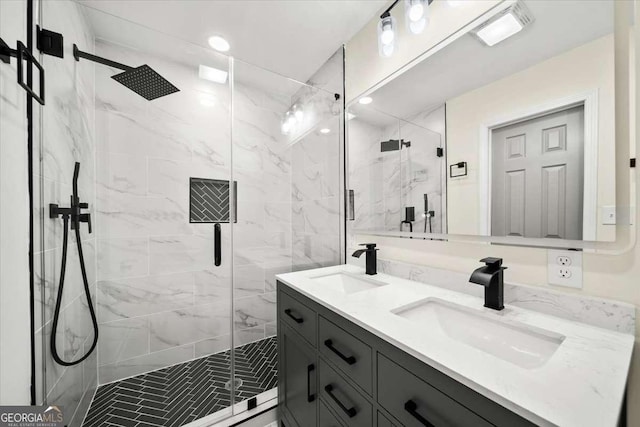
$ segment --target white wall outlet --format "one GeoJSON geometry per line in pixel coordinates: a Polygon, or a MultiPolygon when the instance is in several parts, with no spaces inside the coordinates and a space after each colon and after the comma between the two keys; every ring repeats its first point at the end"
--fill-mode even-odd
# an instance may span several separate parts
{"type": "Polygon", "coordinates": [[[576,288],[582,288],[582,251],[558,250],[548,250],[548,280],[549,284],[576,288]]]}

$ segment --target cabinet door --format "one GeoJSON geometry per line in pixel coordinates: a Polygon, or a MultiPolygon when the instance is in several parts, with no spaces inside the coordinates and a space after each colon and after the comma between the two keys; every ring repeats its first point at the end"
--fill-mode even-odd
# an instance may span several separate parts
{"type": "Polygon", "coordinates": [[[314,351],[294,332],[281,322],[280,324],[282,332],[281,336],[282,344],[281,362],[280,367],[282,391],[283,395],[282,404],[286,413],[301,427],[313,427],[317,425],[317,365],[314,351]]]}

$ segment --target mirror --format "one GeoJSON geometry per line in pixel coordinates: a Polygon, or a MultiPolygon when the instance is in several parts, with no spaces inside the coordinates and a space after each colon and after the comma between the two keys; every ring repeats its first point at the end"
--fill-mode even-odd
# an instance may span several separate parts
{"type": "Polygon", "coordinates": [[[358,234],[381,234],[433,233],[433,238],[447,238],[451,235],[489,236],[492,241],[517,242],[528,239],[611,242],[616,240],[616,222],[629,221],[629,208],[616,208],[616,154],[614,1],[571,1],[519,0],[437,51],[349,105],[347,113],[349,199],[354,200],[349,227],[358,234]]]}

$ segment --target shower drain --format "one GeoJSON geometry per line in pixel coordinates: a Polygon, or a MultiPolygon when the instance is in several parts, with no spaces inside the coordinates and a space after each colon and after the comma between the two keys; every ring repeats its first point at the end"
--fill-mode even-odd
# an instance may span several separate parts
{"type": "MultiPolygon", "coordinates": [[[[236,377],[233,381],[234,381],[234,388],[237,390],[243,383],[242,379],[236,377]]],[[[229,391],[231,391],[231,380],[230,380],[225,383],[225,389],[229,391]]]]}

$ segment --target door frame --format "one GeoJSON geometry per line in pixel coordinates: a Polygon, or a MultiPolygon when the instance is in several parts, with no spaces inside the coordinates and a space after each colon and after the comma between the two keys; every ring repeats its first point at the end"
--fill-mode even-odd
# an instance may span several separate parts
{"type": "Polygon", "coordinates": [[[598,89],[592,90],[553,100],[521,110],[505,114],[491,119],[481,125],[479,131],[479,166],[478,170],[479,186],[479,229],[480,235],[491,236],[491,190],[490,179],[492,172],[492,160],[490,155],[492,147],[492,131],[498,128],[537,118],[553,113],[580,106],[584,106],[584,122],[583,215],[583,240],[595,241],[597,225],[597,194],[598,172],[598,106],[598,89]]]}

